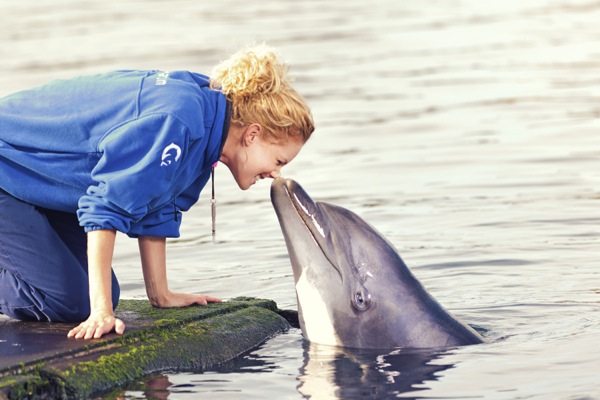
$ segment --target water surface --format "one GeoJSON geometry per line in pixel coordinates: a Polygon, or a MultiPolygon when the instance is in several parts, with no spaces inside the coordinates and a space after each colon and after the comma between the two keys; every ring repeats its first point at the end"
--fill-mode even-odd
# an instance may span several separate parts
{"type": "MultiPolygon", "coordinates": [[[[298,330],[276,337],[238,361],[211,372],[162,373],[119,392],[118,397],[189,399],[208,397],[223,399],[380,398],[599,399],[600,276],[598,266],[600,235],[600,47],[600,2],[548,0],[485,2],[475,0],[419,1],[376,0],[371,2],[319,1],[204,2],[192,1],[88,1],[60,0],[48,3],[25,0],[0,4],[0,96],[54,79],[124,68],[190,69],[208,74],[211,66],[250,40],[265,41],[279,48],[291,64],[297,87],[312,105],[318,131],[284,173],[300,182],[313,197],[349,208],[362,216],[395,243],[409,267],[439,301],[461,319],[485,330],[489,344],[447,350],[358,354],[304,343],[298,330]]],[[[248,192],[240,192],[225,167],[217,168],[217,241],[211,242],[208,192],[184,218],[182,237],[169,243],[169,282],[173,290],[196,291],[227,298],[244,295],[272,298],[283,308],[296,308],[292,275],[283,239],[268,197],[269,183],[264,181],[248,192]]],[[[136,241],[120,238],[114,265],[126,298],[145,297],[136,241]]]]}

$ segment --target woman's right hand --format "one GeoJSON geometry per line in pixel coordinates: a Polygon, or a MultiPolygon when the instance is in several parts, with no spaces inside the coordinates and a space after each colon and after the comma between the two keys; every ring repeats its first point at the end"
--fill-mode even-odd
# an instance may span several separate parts
{"type": "Polygon", "coordinates": [[[111,268],[116,234],[116,230],[101,229],[89,231],[87,235],[88,257],[88,271],[90,303],[91,312],[87,320],[68,332],[67,338],[86,339],[99,338],[113,330],[118,334],[123,334],[125,326],[122,320],[115,318],[112,305],[111,268]]]}
{"type": "Polygon", "coordinates": [[[90,315],[87,320],[69,331],[67,335],[68,338],[85,339],[96,339],[100,338],[105,334],[114,330],[117,334],[123,334],[125,328],[125,324],[121,319],[115,318],[113,311],[105,311],[103,312],[95,312],[90,315]]]}

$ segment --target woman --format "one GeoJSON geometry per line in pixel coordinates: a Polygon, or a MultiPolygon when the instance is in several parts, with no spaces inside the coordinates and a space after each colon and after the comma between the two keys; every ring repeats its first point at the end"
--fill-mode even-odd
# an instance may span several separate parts
{"type": "Polygon", "coordinates": [[[227,166],[241,189],[245,190],[260,179],[277,177],[280,169],[295,157],[315,129],[308,106],[286,80],[286,67],[269,46],[258,46],[238,52],[215,68],[211,78],[191,72],[123,71],[56,82],[0,99],[0,268],[0,312],[21,320],[84,321],[68,333],[68,338],[98,338],[113,330],[122,335],[126,325],[113,315],[119,299],[118,283],[111,269],[116,230],[138,239],[146,291],[152,305],[158,307],[177,307],[221,301],[216,298],[199,294],[172,293],[167,286],[165,247],[166,237],[178,237],[182,211],[187,211],[197,200],[218,160],[227,166]]]}

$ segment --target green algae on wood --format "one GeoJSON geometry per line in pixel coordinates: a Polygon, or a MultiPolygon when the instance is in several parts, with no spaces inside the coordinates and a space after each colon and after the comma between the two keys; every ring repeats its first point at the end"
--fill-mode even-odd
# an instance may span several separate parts
{"type": "Polygon", "coordinates": [[[115,314],[126,321],[151,321],[152,324],[156,324],[163,320],[176,320],[180,323],[192,320],[204,319],[214,315],[229,313],[247,307],[254,306],[264,308],[273,311],[277,311],[277,306],[275,302],[271,300],[260,299],[244,297],[238,297],[222,303],[210,303],[205,306],[195,306],[172,308],[158,308],[151,306],[149,302],[145,300],[121,300],[115,314]]]}
{"type": "Polygon", "coordinates": [[[278,309],[273,301],[241,298],[207,307],[189,307],[181,309],[158,309],[150,307],[147,301],[135,300],[123,300],[116,313],[127,319],[128,329],[123,336],[114,335],[110,338],[97,340],[90,344],[83,342],[81,348],[38,363],[31,363],[0,375],[0,398],[85,398],[97,395],[154,372],[165,370],[204,370],[232,359],[256,347],[270,337],[289,328],[288,322],[274,311],[278,309]]]}

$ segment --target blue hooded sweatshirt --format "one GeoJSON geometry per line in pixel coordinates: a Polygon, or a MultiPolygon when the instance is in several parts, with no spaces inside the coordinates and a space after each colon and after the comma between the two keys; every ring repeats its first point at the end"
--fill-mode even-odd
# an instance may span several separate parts
{"type": "Polygon", "coordinates": [[[85,230],[115,229],[134,237],[142,235],[178,237],[182,211],[187,211],[197,200],[210,175],[212,164],[218,161],[229,127],[229,106],[224,94],[209,88],[209,77],[186,71],[167,72],[155,71],[119,71],[105,74],[55,81],[41,87],[13,94],[0,100],[0,188],[19,199],[39,207],[75,213],[85,230]]]}

